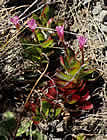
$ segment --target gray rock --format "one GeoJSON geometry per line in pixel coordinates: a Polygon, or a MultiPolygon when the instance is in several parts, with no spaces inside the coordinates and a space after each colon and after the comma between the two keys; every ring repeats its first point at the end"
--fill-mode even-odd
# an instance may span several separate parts
{"type": "Polygon", "coordinates": [[[3,3],[3,0],[0,0],[0,7],[3,3]]]}
{"type": "Polygon", "coordinates": [[[102,10],[99,17],[99,22],[103,22],[104,17],[107,15],[107,11],[106,10],[102,10]]]}
{"type": "Polygon", "coordinates": [[[94,8],[92,12],[95,16],[96,15],[100,13],[102,9],[100,2],[97,2],[97,4],[94,8]]]}

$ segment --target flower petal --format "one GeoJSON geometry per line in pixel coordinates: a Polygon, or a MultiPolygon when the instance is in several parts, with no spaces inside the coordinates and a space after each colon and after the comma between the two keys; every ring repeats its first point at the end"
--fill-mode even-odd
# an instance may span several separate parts
{"type": "Polygon", "coordinates": [[[87,41],[87,39],[83,36],[78,36],[77,38],[79,42],[79,46],[81,50],[82,49],[86,43],[87,41]]]}
{"type": "Polygon", "coordinates": [[[30,19],[27,23],[28,27],[33,31],[36,29],[37,25],[35,19],[30,19]]]}
{"type": "Polygon", "coordinates": [[[19,24],[19,17],[17,16],[12,17],[14,18],[10,18],[10,21],[16,26],[20,25],[19,24]]]}
{"type": "Polygon", "coordinates": [[[63,41],[64,37],[64,25],[62,26],[56,26],[56,30],[60,40],[63,41]]]}

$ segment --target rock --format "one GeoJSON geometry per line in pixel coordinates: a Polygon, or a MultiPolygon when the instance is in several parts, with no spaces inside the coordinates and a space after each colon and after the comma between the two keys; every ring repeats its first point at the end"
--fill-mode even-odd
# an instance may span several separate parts
{"type": "Polygon", "coordinates": [[[102,24],[101,25],[101,30],[106,33],[107,33],[107,26],[102,24]]]}
{"type": "Polygon", "coordinates": [[[106,10],[102,10],[100,14],[99,21],[99,22],[103,22],[104,18],[107,14],[107,11],[106,10]]]}
{"type": "Polygon", "coordinates": [[[3,0],[0,0],[0,7],[3,3],[3,0]]]}
{"type": "Polygon", "coordinates": [[[94,8],[92,12],[94,16],[95,15],[96,15],[100,13],[102,9],[100,2],[97,2],[97,4],[94,8]]]}

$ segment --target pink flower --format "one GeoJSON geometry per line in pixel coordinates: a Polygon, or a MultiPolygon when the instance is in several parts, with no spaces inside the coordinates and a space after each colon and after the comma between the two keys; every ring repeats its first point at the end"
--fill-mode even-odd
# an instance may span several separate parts
{"type": "Polygon", "coordinates": [[[32,30],[33,33],[36,28],[37,26],[35,19],[32,19],[27,22],[28,27],[32,30]]]}
{"type": "Polygon", "coordinates": [[[81,36],[77,37],[77,38],[79,42],[79,45],[80,49],[83,49],[84,46],[87,41],[87,40],[84,36],[81,36]]]}
{"type": "Polygon", "coordinates": [[[10,21],[17,27],[19,27],[19,17],[17,16],[12,17],[14,18],[10,18],[10,21]]]}
{"type": "Polygon", "coordinates": [[[49,26],[53,21],[55,19],[51,18],[50,18],[47,23],[47,27],[49,27],[49,26]]]}
{"type": "Polygon", "coordinates": [[[64,25],[62,26],[56,26],[56,30],[60,40],[63,41],[64,39],[64,25]]]}

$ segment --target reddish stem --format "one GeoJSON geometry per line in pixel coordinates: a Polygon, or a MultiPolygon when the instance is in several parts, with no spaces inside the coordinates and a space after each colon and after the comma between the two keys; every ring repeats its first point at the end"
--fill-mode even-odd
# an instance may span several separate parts
{"type": "Polygon", "coordinates": [[[84,64],[84,52],[82,47],[81,51],[82,55],[82,64],[84,64]]]}

